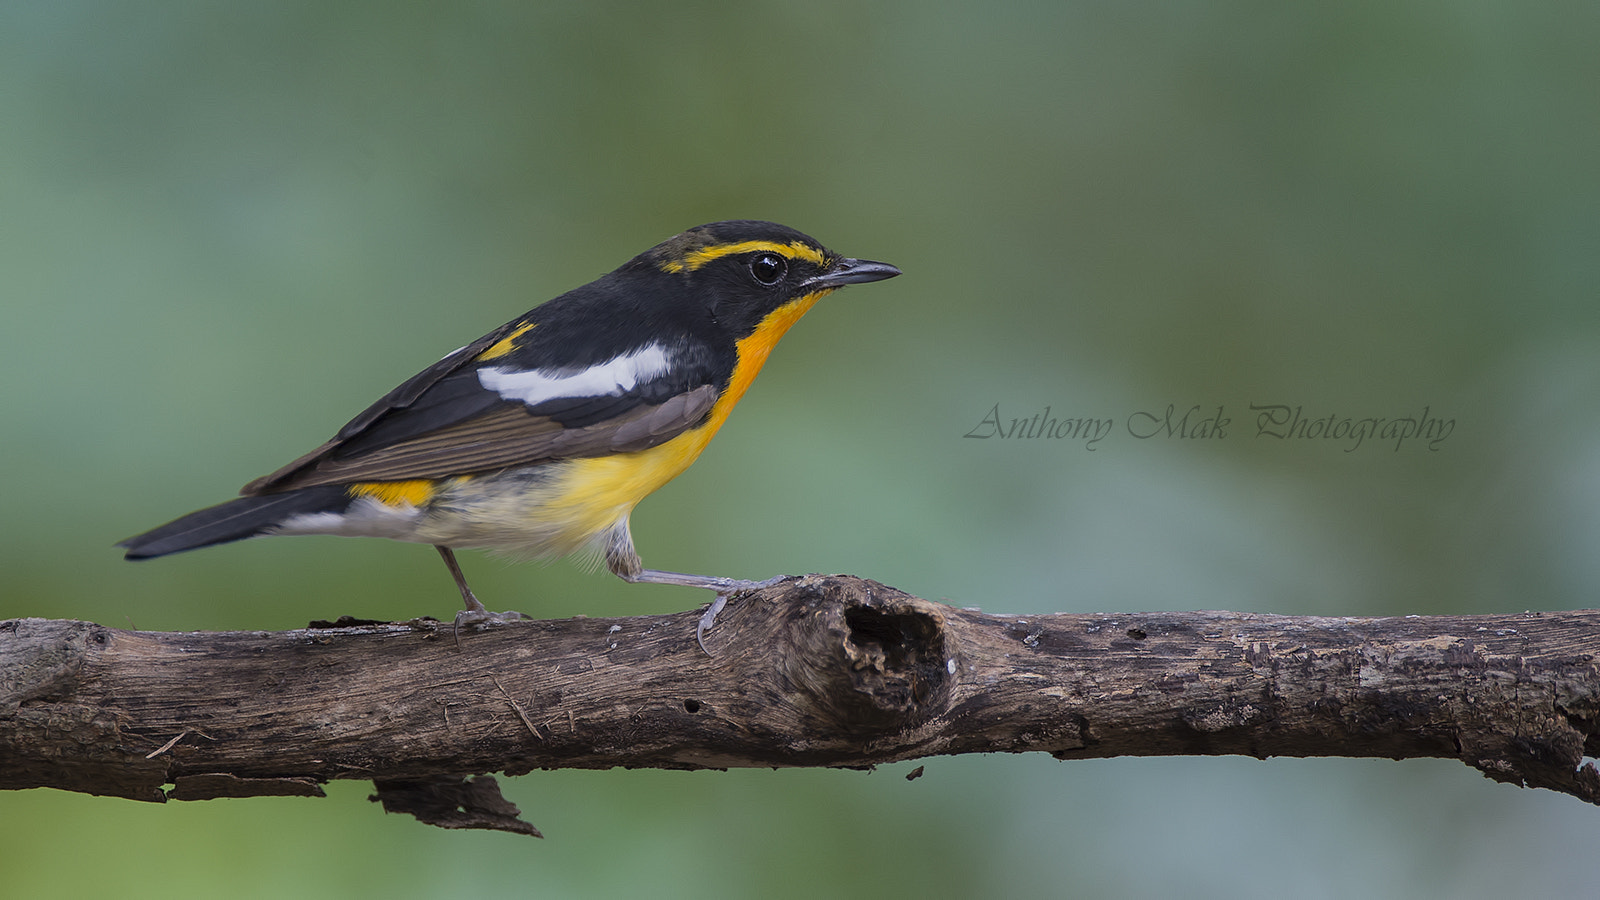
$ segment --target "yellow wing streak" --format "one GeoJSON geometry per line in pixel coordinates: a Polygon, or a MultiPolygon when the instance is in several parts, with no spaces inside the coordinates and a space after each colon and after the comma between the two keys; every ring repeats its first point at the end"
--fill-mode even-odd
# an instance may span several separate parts
{"type": "Polygon", "coordinates": [[[516,340],[528,331],[535,327],[535,323],[525,323],[517,327],[504,337],[476,356],[476,361],[485,361],[494,359],[508,354],[516,348],[516,340]]]}

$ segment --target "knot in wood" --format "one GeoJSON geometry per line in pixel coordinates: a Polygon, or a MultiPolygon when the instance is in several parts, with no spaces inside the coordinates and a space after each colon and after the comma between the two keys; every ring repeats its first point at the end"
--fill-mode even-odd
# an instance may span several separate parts
{"type": "Polygon", "coordinates": [[[857,736],[891,733],[920,725],[945,710],[958,664],[949,648],[943,607],[862,578],[803,578],[791,586],[790,619],[778,662],[780,672],[801,715],[820,726],[857,736]]]}

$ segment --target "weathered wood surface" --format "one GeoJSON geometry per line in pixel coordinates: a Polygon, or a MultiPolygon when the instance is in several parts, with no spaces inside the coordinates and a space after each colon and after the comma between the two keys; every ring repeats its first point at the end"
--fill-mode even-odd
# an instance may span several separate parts
{"type": "MultiPolygon", "coordinates": [[[[481,788],[495,799],[492,780],[462,782],[464,775],[565,767],[863,766],[940,754],[1041,751],[1063,759],[1135,755],[1224,754],[1458,759],[1494,779],[1557,790],[1600,804],[1600,774],[1584,758],[1600,756],[1600,611],[1388,618],[1324,618],[1209,612],[1011,616],[956,609],[854,577],[807,576],[732,600],[707,640],[715,655],[702,654],[693,637],[698,614],[519,622],[455,635],[449,624],[375,624],[278,632],[149,633],[73,621],[25,619],[0,623],[0,788],[49,787],[145,800],[320,793],[319,783],[338,778],[373,779],[386,803],[405,809],[407,792],[481,788]]],[[[448,801],[458,827],[505,827],[472,820],[471,803],[448,801]]]]}

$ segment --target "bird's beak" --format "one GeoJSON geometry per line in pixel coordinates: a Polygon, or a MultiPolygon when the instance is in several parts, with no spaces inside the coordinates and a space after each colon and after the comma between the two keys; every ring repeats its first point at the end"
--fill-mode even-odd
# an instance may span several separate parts
{"type": "Polygon", "coordinates": [[[832,289],[851,284],[866,283],[888,279],[902,274],[901,270],[891,264],[851,258],[841,258],[834,261],[826,270],[803,283],[802,287],[809,289],[832,289]]]}

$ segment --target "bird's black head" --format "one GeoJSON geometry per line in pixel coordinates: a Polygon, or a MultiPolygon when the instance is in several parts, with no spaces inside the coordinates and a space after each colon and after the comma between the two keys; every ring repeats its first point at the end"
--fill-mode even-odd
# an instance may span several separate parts
{"type": "Polygon", "coordinates": [[[679,279],[679,288],[707,305],[710,315],[737,338],[749,336],[781,310],[787,317],[783,330],[822,296],[844,285],[882,280],[902,273],[893,265],[839,256],[802,232],[770,222],[741,220],[714,223],[689,229],[633,259],[625,269],[649,269],[679,279]]]}

